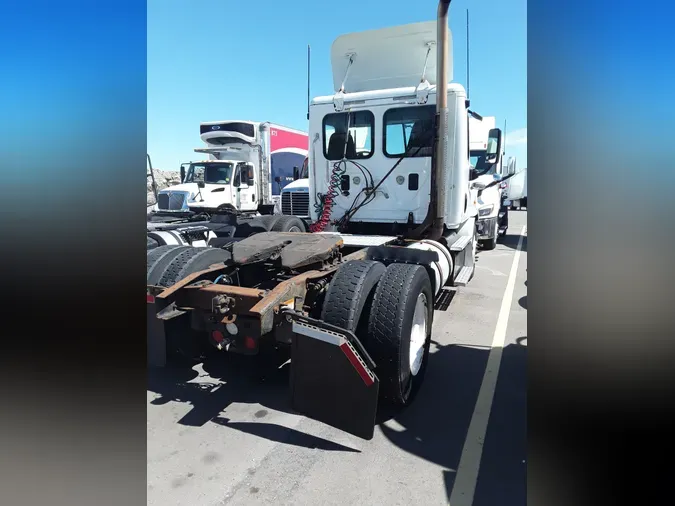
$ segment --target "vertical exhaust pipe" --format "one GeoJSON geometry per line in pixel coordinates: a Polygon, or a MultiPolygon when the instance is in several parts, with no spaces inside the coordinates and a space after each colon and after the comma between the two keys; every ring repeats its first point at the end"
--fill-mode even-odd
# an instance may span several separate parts
{"type": "Polygon", "coordinates": [[[448,15],[451,0],[440,0],[438,5],[437,18],[437,58],[436,115],[437,119],[436,126],[436,133],[437,139],[435,157],[435,171],[432,184],[432,201],[434,205],[434,218],[430,232],[430,238],[437,241],[443,234],[444,229],[446,186],[447,144],[448,126],[448,104],[447,100],[448,86],[448,40],[449,36],[448,15]]]}

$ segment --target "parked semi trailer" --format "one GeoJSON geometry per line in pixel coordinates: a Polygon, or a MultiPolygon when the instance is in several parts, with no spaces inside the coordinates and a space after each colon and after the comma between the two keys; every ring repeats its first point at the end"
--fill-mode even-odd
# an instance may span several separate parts
{"type": "MultiPolygon", "coordinates": [[[[443,296],[444,287],[467,285],[475,273],[477,210],[471,197],[473,183],[469,181],[468,102],[463,86],[453,83],[447,19],[450,1],[441,0],[438,6],[438,20],[339,36],[333,43],[331,54],[335,91],[332,95],[315,98],[310,105],[309,138],[317,138],[317,150],[310,149],[310,208],[314,233],[262,232],[221,247],[162,246],[148,252],[147,292],[149,357],[159,366],[165,361],[167,352],[188,351],[198,342],[225,352],[257,355],[268,346],[291,349],[291,399],[295,411],[369,440],[373,435],[378,401],[401,407],[409,405],[422,385],[427,367],[435,300],[443,296]]],[[[489,133],[495,154],[501,151],[501,132],[495,128],[489,133]]]]}

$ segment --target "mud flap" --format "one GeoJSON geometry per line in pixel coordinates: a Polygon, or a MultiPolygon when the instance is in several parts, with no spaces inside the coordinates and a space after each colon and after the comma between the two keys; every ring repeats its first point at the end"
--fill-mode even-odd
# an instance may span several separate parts
{"type": "Polygon", "coordinates": [[[311,318],[290,311],[286,313],[291,321],[285,324],[292,326],[291,388],[293,409],[307,417],[322,422],[366,440],[372,439],[375,428],[379,389],[379,380],[372,370],[376,367],[361,344],[353,333],[311,318]]]}

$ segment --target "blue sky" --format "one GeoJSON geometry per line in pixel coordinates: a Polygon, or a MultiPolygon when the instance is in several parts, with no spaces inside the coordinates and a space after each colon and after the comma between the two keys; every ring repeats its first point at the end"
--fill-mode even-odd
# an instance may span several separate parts
{"type": "MultiPolygon", "coordinates": [[[[332,77],[329,55],[332,42],[339,34],[435,19],[437,2],[433,0],[404,1],[400,0],[344,0],[337,4],[322,4],[321,12],[316,9],[317,3],[304,0],[290,2],[206,0],[148,0],[148,135],[148,150],[156,168],[176,171],[181,163],[199,157],[192,150],[201,144],[197,129],[201,121],[244,119],[273,122],[306,131],[306,45],[311,44],[311,96],[332,94],[332,77]]],[[[453,0],[450,11],[450,28],[453,35],[454,81],[466,85],[466,8],[470,17],[470,88],[471,108],[480,114],[496,116],[500,128],[507,119],[507,155],[517,156],[520,168],[527,164],[527,87],[526,0],[453,0]]]]}

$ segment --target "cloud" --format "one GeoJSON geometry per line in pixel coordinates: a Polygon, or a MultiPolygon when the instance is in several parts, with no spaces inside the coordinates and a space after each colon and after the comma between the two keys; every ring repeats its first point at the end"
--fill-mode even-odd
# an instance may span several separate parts
{"type": "Polygon", "coordinates": [[[527,144],[527,128],[522,128],[510,132],[506,131],[506,146],[512,146],[523,145],[527,144]]]}

